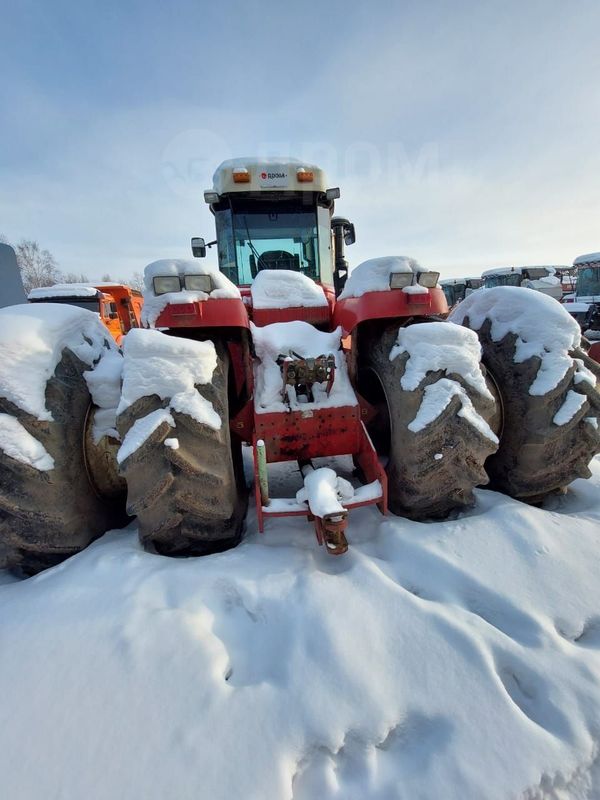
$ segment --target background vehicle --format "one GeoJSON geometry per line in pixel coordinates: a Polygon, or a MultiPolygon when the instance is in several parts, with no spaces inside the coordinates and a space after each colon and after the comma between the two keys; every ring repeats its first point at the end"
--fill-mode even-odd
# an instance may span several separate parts
{"type": "Polygon", "coordinates": [[[9,245],[0,242],[0,279],[2,282],[2,290],[0,293],[0,308],[20,303],[24,303],[26,299],[14,249],[9,245]]]}
{"type": "MultiPolygon", "coordinates": [[[[161,554],[188,555],[217,552],[237,544],[242,536],[247,509],[247,489],[242,466],[242,445],[252,448],[256,512],[261,532],[271,517],[303,516],[314,522],[317,539],[332,554],[345,553],[347,513],[353,508],[372,504],[416,520],[436,519],[474,503],[473,488],[489,482],[496,489],[534,503],[589,472],[587,464],[600,447],[600,403],[592,361],[578,348],[579,331],[561,305],[542,295],[508,287],[473,293],[453,311],[452,322],[438,320],[449,311],[437,274],[408,257],[372,258],[349,272],[344,249],[356,239],[353,224],[332,214],[340,189],[330,188],[320,168],[297,161],[244,158],[222,163],[205,198],[216,220],[216,243],[192,238],[192,251],[201,258],[216,244],[219,269],[205,261],[161,260],[146,267],[143,320],[148,329],[131,330],[124,341],[123,357],[90,328],[90,315],[69,314],[69,336],[79,336],[75,345],[54,344],[51,352],[64,354],[48,384],[40,438],[42,467],[33,469],[0,452],[0,541],[7,564],[34,571],[75,551],[106,529],[106,511],[122,511],[122,482],[126,483],[128,515],[136,515],[143,545],[161,554]],[[298,490],[294,496],[278,497],[272,472],[281,461],[297,463],[298,490]],[[562,377],[553,382],[542,368],[545,359],[562,364],[562,377]],[[505,318],[508,306],[512,325],[495,337],[494,321],[505,318]],[[519,360],[522,334],[528,336],[528,358],[519,360]],[[547,319],[538,341],[531,331],[544,315],[547,319]],[[76,466],[77,492],[66,492],[76,466]]],[[[0,380],[13,428],[30,423],[9,369],[0,380]]],[[[21,315],[43,332],[49,316],[31,305],[21,315]]],[[[0,333],[12,348],[15,316],[0,314],[0,333]]]]}
{"type": "Polygon", "coordinates": [[[477,290],[483,286],[483,279],[475,277],[462,278],[461,276],[456,278],[448,278],[440,280],[440,285],[443,290],[449,307],[451,308],[455,305],[463,300],[473,291],[477,290]]]}
{"type": "Polygon", "coordinates": [[[133,328],[140,327],[141,313],[143,302],[142,293],[122,284],[98,284],[94,285],[80,284],[55,284],[57,285],[32,290],[29,294],[28,299],[31,303],[49,302],[54,303],[64,303],[81,307],[99,314],[101,320],[119,345],[124,335],[133,328]]]}
{"type": "Polygon", "coordinates": [[[563,291],[560,279],[556,276],[556,271],[560,267],[546,266],[532,266],[530,267],[512,267],[491,269],[482,273],[483,284],[485,288],[492,288],[500,286],[517,286],[534,289],[561,301],[563,291]]]}
{"type": "Polygon", "coordinates": [[[565,301],[565,308],[577,321],[586,337],[591,341],[590,354],[595,360],[600,362],[600,253],[593,253],[580,256],[574,260],[573,265],[577,277],[575,293],[565,301]]]}

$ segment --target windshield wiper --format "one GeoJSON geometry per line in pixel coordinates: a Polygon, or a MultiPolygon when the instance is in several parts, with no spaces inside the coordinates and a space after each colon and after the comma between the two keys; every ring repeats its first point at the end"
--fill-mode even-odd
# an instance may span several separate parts
{"type": "Polygon", "coordinates": [[[244,223],[248,239],[248,244],[252,253],[257,261],[257,263],[260,256],[252,241],[246,216],[244,216],[244,223]]]}

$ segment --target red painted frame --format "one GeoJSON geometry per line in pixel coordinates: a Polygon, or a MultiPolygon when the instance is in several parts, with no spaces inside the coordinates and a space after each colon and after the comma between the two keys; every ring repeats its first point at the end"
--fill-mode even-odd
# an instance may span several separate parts
{"type": "MultiPolygon", "coordinates": [[[[388,495],[387,476],[384,469],[381,465],[374,447],[363,423],[355,416],[357,422],[356,431],[358,438],[358,449],[347,453],[334,453],[338,455],[353,455],[369,484],[379,479],[383,491],[380,496],[369,500],[344,503],[344,507],[349,510],[370,505],[376,505],[382,514],[386,514],[388,509],[387,502],[388,495]]],[[[264,533],[265,518],[272,517],[305,516],[309,521],[315,519],[308,508],[304,510],[282,511],[269,511],[262,506],[258,468],[257,442],[261,438],[255,435],[253,441],[255,501],[259,532],[264,533]]],[[[350,410],[354,411],[355,407],[348,406],[338,409],[346,415],[350,410]]],[[[333,454],[320,451],[320,456],[333,454]]],[[[269,462],[267,446],[267,464],[269,462]]]]}
{"type": "Polygon", "coordinates": [[[596,341],[592,343],[588,352],[589,357],[600,363],[600,341],[596,341]]]}
{"type": "Polygon", "coordinates": [[[448,313],[448,306],[442,288],[428,289],[428,294],[408,294],[399,289],[379,292],[370,292],[358,297],[349,298],[338,300],[334,307],[332,325],[333,329],[341,325],[344,335],[348,335],[360,323],[368,320],[381,319],[393,319],[420,316],[442,315],[448,313]]]}
{"type": "Polygon", "coordinates": [[[216,298],[180,304],[170,304],[165,307],[158,317],[155,323],[155,328],[176,328],[180,327],[193,328],[222,327],[249,328],[249,319],[246,307],[242,300],[238,298],[216,298]]]}
{"type": "MultiPolygon", "coordinates": [[[[303,516],[313,519],[310,510],[270,511],[261,504],[256,443],[261,439],[265,442],[267,463],[312,459],[325,456],[352,455],[360,467],[368,483],[379,480],[382,487],[382,495],[371,500],[344,504],[347,509],[376,504],[383,514],[387,512],[387,477],[364,425],[371,411],[370,406],[357,394],[357,404],[334,408],[303,409],[260,414],[254,410],[251,354],[247,348],[247,341],[243,336],[229,343],[236,392],[239,397],[244,388],[248,400],[230,421],[231,431],[241,439],[253,445],[256,505],[259,531],[264,532],[264,522],[266,517],[303,516]]],[[[349,336],[361,322],[376,319],[395,319],[448,313],[448,307],[442,289],[432,289],[426,294],[408,294],[398,290],[368,293],[360,297],[336,301],[331,287],[323,286],[329,304],[324,308],[252,309],[249,287],[241,287],[242,298],[217,298],[178,305],[168,305],[157,318],[156,327],[169,328],[211,328],[249,329],[250,320],[260,326],[278,322],[302,320],[330,329],[341,327],[344,336],[349,336]]]]}

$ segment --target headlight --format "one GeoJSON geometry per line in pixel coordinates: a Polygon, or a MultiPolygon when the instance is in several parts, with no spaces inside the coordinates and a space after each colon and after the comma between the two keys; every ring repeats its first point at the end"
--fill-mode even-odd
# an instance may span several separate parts
{"type": "Polygon", "coordinates": [[[437,284],[440,274],[439,272],[428,271],[426,272],[420,272],[418,275],[418,283],[422,286],[429,289],[434,288],[437,284]]]}
{"type": "Polygon", "coordinates": [[[193,291],[199,291],[201,292],[210,293],[212,289],[212,281],[210,275],[184,275],[184,285],[186,290],[193,291]]]}
{"type": "Polygon", "coordinates": [[[177,292],[181,290],[181,285],[179,276],[157,276],[153,278],[154,295],[160,295],[171,292],[177,292]]]}
{"type": "Polygon", "coordinates": [[[390,289],[401,289],[408,286],[412,284],[413,280],[413,275],[412,271],[410,272],[392,272],[390,275],[390,289]]]}

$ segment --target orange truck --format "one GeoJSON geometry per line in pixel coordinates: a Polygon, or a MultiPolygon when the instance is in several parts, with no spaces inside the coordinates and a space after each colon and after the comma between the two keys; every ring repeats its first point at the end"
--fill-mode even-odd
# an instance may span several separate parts
{"type": "Polygon", "coordinates": [[[102,283],[98,284],[57,284],[53,286],[34,289],[27,295],[30,303],[48,302],[74,305],[97,313],[117,343],[121,344],[123,336],[131,329],[141,327],[141,312],[143,301],[142,293],[123,284],[102,283]]]}

